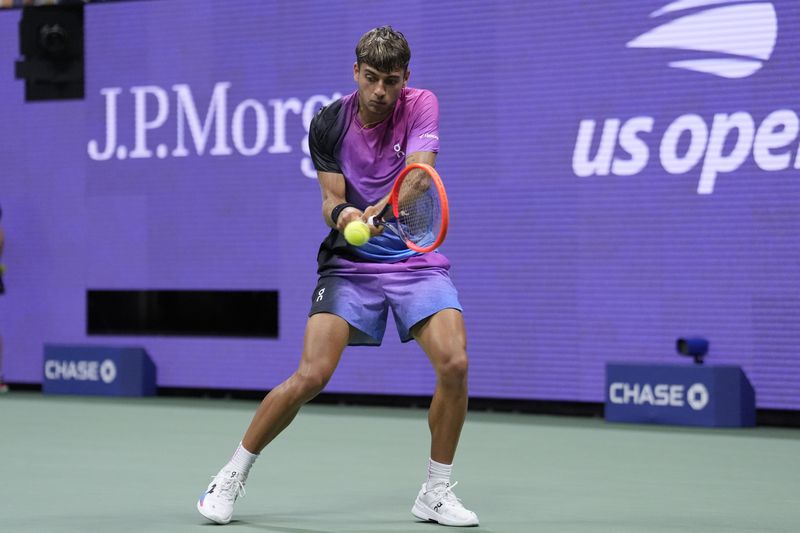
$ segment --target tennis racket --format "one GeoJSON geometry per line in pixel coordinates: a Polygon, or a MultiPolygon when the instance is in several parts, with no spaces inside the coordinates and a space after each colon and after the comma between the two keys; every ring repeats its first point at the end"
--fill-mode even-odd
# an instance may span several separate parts
{"type": "Polygon", "coordinates": [[[382,226],[400,236],[411,250],[424,253],[434,251],[445,239],[449,222],[449,208],[444,186],[438,173],[432,166],[422,163],[412,163],[404,168],[394,183],[388,203],[379,215],[369,217],[368,223],[377,227],[382,226]]]}

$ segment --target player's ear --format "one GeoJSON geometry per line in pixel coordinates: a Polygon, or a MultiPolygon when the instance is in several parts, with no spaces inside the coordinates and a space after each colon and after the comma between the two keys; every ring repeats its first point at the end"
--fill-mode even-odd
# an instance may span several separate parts
{"type": "Polygon", "coordinates": [[[403,81],[403,87],[406,87],[410,76],[411,71],[407,68],[405,71],[405,73],[403,81]]]}
{"type": "Polygon", "coordinates": [[[358,62],[355,62],[353,67],[354,75],[354,79],[357,83],[358,80],[358,76],[359,70],[358,62]]]}

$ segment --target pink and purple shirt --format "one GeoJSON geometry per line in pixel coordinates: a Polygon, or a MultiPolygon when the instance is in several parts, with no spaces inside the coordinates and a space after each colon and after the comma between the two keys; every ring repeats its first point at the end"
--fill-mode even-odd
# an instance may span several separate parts
{"type": "MultiPolygon", "coordinates": [[[[390,192],[395,179],[406,165],[406,157],[411,153],[423,151],[439,152],[439,116],[438,101],[431,91],[404,87],[390,116],[373,127],[365,128],[358,118],[358,96],[355,92],[340,99],[319,111],[312,121],[309,134],[310,153],[317,171],[343,174],[346,184],[346,200],[362,210],[380,200],[390,192]]],[[[324,264],[356,261],[395,263],[419,254],[407,248],[400,238],[388,231],[372,239],[362,247],[349,246],[337,230],[332,230],[320,248],[320,270],[324,264]]],[[[434,258],[433,254],[429,254],[433,263],[440,264],[443,257],[434,258]]]]}

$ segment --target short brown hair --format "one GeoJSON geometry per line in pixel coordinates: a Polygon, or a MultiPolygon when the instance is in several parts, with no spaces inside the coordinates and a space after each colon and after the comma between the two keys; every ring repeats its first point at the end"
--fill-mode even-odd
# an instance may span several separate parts
{"type": "Polygon", "coordinates": [[[390,72],[401,69],[406,70],[410,62],[411,52],[407,40],[401,32],[395,30],[390,26],[382,26],[369,31],[360,38],[355,50],[357,64],[366,64],[383,72],[390,72]]]}

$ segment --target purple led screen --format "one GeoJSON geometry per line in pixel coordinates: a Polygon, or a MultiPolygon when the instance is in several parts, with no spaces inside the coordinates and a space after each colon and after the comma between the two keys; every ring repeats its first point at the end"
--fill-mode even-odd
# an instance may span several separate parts
{"type": "MultiPolygon", "coordinates": [[[[451,260],[468,327],[473,396],[602,402],[606,361],[680,362],[673,346],[677,337],[697,334],[711,340],[710,362],[741,365],[754,384],[759,408],[800,409],[800,165],[798,127],[800,72],[800,6],[795,2],[658,1],[454,2],[359,3],[167,0],[86,6],[86,101],[25,104],[23,82],[12,79],[20,11],[0,12],[1,107],[0,198],[6,235],[7,294],[0,298],[0,321],[7,381],[40,383],[43,343],[141,345],[154,357],[160,386],[268,389],[295,370],[315,277],[316,250],[327,230],[320,217],[320,194],[307,152],[307,126],[318,107],[354,89],[352,69],[354,42],[368,29],[388,22],[405,33],[412,45],[411,86],[432,89],[440,99],[442,148],[438,163],[450,197],[453,224],[442,250],[451,260]],[[223,289],[280,291],[279,338],[269,339],[86,336],[86,289],[223,289]]],[[[418,395],[432,392],[433,376],[426,358],[414,344],[400,345],[391,322],[382,348],[349,348],[327,391],[418,395]]]]}

